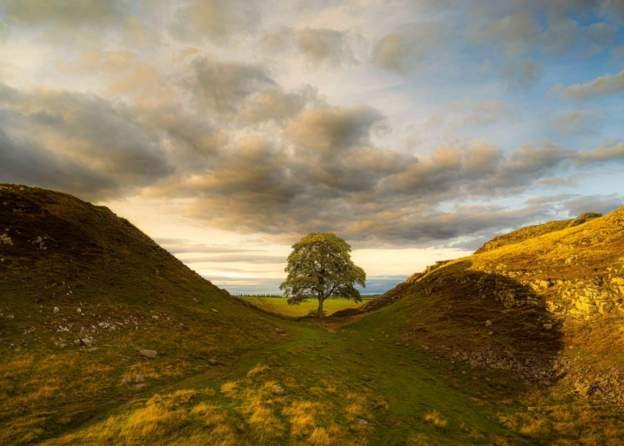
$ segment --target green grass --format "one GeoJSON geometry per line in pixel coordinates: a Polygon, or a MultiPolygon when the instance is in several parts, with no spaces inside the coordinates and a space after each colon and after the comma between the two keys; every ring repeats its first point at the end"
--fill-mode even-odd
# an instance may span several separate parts
{"type": "Polygon", "coordinates": [[[497,400],[509,390],[463,374],[468,369],[433,357],[424,351],[397,344],[398,339],[381,326],[400,322],[395,312],[387,308],[375,314],[340,330],[330,331],[313,323],[282,321],[280,326],[286,333],[283,342],[245,354],[237,362],[218,368],[222,374],[215,374],[212,368],[159,386],[111,409],[103,409],[95,419],[50,440],[47,444],[171,444],[177,442],[188,444],[220,444],[224,445],[289,444],[341,445],[362,444],[435,444],[444,445],[467,444],[491,444],[499,440],[519,444],[521,437],[503,425],[497,418],[497,400]],[[440,422],[430,421],[432,413],[440,422]]]}
{"type": "MultiPolygon", "coordinates": [[[[477,351],[481,347],[510,349],[527,343],[511,334],[526,335],[526,326],[514,332],[514,321],[526,319],[479,298],[472,285],[491,286],[486,276],[467,276],[460,262],[451,263],[432,274],[427,287],[404,287],[403,298],[383,308],[347,319],[290,320],[254,310],[201,279],[133,228],[109,213],[64,196],[55,197],[40,191],[1,194],[0,203],[12,203],[0,211],[0,218],[10,230],[16,245],[2,248],[0,295],[0,444],[99,445],[322,445],[577,445],[622,444],[624,420],[620,407],[601,403],[561,382],[553,385],[526,381],[513,371],[474,366],[454,358],[450,350],[477,351]],[[48,250],[34,250],[31,240],[43,232],[51,238],[48,250]],[[137,353],[141,347],[158,351],[156,359],[146,359],[137,353]],[[485,318],[494,320],[490,335],[483,325],[485,318]],[[24,214],[16,222],[14,208],[24,214]]],[[[566,342],[596,366],[605,366],[619,353],[624,331],[613,324],[597,324],[568,329],[566,342]],[[614,348],[608,352],[585,340],[591,336],[614,348]]],[[[528,270],[537,255],[528,253],[527,248],[541,249],[555,234],[504,247],[472,257],[474,266],[509,259],[528,270]]],[[[257,296],[255,304],[278,314],[304,315],[316,307],[314,301],[291,307],[282,299],[257,296]]],[[[596,251],[600,261],[610,245],[618,247],[613,255],[622,256],[620,237],[596,251]]],[[[355,304],[343,299],[325,303],[329,313],[355,304]]],[[[584,238],[575,227],[561,233],[584,238]]],[[[540,268],[560,263],[545,260],[540,268]]],[[[546,339],[539,329],[533,338],[546,339]]]]}
{"type": "MultiPolygon", "coordinates": [[[[298,317],[316,313],[318,302],[316,299],[309,299],[297,304],[288,304],[287,299],[283,297],[269,296],[242,296],[240,298],[266,311],[293,317],[298,317]]],[[[372,297],[365,296],[361,302],[356,302],[352,300],[344,298],[330,298],[324,302],[324,311],[326,315],[330,315],[335,312],[349,308],[357,308],[369,301],[372,297]]]]}

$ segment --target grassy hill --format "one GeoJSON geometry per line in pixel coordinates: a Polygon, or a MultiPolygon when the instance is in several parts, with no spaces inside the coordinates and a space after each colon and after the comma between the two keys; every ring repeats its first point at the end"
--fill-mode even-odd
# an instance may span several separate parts
{"type": "Polygon", "coordinates": [[[0,193],[0,444],[266,445],[311,445],[616,444],[624,437],[622,417],[616,391],[616,370],[620,370],[622,327],[618,306],[595,305],[596,311],[581,312],[571,291],[593,284],[591,290],[609,294],[621,276],[621,228],[622,212],[532,239],[438,266],[409,280],[376,302],[393,301],[393,305],[366,305],[376,310],[321,322],[284,320],[256,310],[199,277],[126,221],[107,210],[63,194],[20,186],[2,185],[0,193]],[[554,284],[537,290],[534,284],[549,280],[554,284]],[[594,380],[597,373],[609,383],[594,380]]]}
{"type": "Polygon", "coordinates": [[[94,206],[67,195],[31,188],[5,185],[0,187],[0,353],[0,444],[24,443],[45,438],[82,423],[108,408],[146,394],[159,384],[200,372],[213,376],[221,376],[228,365],[237,363],[244,354],[268,343],[280,343],[283,339],[279,320],[274,320],[247,307],[190,270],[125,220],[103,207],[94,206]],[[146,358],[140,350],[155,350],[156,358],[146,358]]]}
{"type": "Polygon", "coordinates": [[[594,444],[616,443],[624,438],[624,419],[619,415],[624,401],[624,208],[605,216],[586,215],[578,219],[525,228],[489,243],[472,256],[438,264],[412,277],[388,293],[371,307],[392,303],[386,307],[405,318],[404,323],[395,327],[404,340],[476,368],[488,368],[518,375],[533,383],[534,416],[544,424],[534,436],[536,440],[559,438],[581,441],[583,433],[590,431],[588,419],[594,419],[609,435],[584,441],[594,444]],[[547,414],[564,408],[570,413],[582,412],[585,419],[570,420],[567,427],[547,414]]]}

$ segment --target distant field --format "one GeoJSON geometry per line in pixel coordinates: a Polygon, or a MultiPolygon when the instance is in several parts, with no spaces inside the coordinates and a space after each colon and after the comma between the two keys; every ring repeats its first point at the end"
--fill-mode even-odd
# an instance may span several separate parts
{"type": "MultiPolygon", "coordinates": [[[[257,306],[267,311],[295,317],[304,316],[316,311],[319,302],[315,299],[309,299],[298,304],[288,304],[286,298],[282,297],[268,296],[241,296],[240,298],[257,306]]],[[[365,296],[361,302],[357,302],[344,298],[333,298],[327,299],[324,303],[324,311],[327,316],[337,311],[349,308],[357,308],[373,298],[373,296],[365,296]]]]}

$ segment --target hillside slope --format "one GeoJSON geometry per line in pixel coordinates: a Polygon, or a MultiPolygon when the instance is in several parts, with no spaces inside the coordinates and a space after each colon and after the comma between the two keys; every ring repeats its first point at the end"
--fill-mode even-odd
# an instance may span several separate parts
{"type": "MultiPolygon", "coordinates": [[[[573,311],[556,314],[541,293],[508,274],[516,264],[527,274],[535,261],[513,257],[525,251],[535,258],[523,242],[458,261],[441,263],[393,290],[393,304],[346,319],[329,319],[324,322],[283,320],[250,308],[194,273],[126,221],[109,211],[64,194],[20,186],[0,185],[0,444],[95,445],[329,445],[617,444],[624,436],[621,408],[608,401],[612,387],[578,379],[579,392],[566,383],[576,370],[586,377],[592,373],[561,361],[592,353],[596,372],[618,367],[617,356],[598,355],[598,346],[584,344],[581,330],[590,327],[589,336],[617,345],[616,305],[606,313],[607,305],[578,319],[573,311]],[[503,265],[498,273],[487,272],[492,265],[503,265]],[[578,349],[564,355],[570,344],[578,349]]],[[[605,255],[620,238],[606,228],[600,234],[605,255]]],[[[555,280],[554,272],[541,266],[542,274],[555,280]]],[[[585,259],[582,249],[571,248],[573,254],[585,259]]],[[[616,261],[608,257],[601,268],[616,261]]],[[[549,245],[546,257],[557,251],[549,245]]]]}
{"type": "Polygon", "coordinates": [[[129,223],[105,208],[91,205],[68,195],[24,186],[0,185],[0,392],[0,443],[26,442],[47,437],[85,420],[106,406],[127,400],[159,384],[200,371],[216,375],[225,373],[222,365],[236,362],[243,354],[261,346],[280,342],[286,336],[276,330],[277,322],[245,306],[189,269],[129,223]]]}
{"type": "Polygon", "coordinates": [[[601,214],[595,213],[585,213],[573,219],[552,221],[541,224],[524,227],[514,231],[498,236],[487,242],[474,253],[480,253],[501,247],[507,245],[517,243],[549,233],[561,230],[569,227],[573,227],[585,223],[590,220],[601,216],[601,214]]]}
{"type": "MultiPolygon", "coordinates": [[[[383,296],[377,304],[396,302],[389,306],[396,313],[409,315],[403,324],[396,327],[404,340],[479,368],[490,368],[519,374],[540,387],[568,395],[575,395],[579,400],[605,409],[610,414],[618,412],[624,403],[624,207],[605,216],[586,219],[580,222],[559,222],[517,231],[497,247],[491,243],[471,256],[439,264],[413,276],[383,296]]],[[[624,438],[624,431],[618,431],[620,439],[624,438]]]]}

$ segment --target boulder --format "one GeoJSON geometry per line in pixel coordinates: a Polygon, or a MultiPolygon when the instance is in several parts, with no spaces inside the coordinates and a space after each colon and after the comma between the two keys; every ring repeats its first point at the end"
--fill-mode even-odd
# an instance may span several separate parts
{"type": "Polygon", "coordinates": [[[156,358],[157,355],[157,351],[148,349],[140,349],[139,352],[140,355],[144,357],[149,359],[153,359],[156,358]]]}

